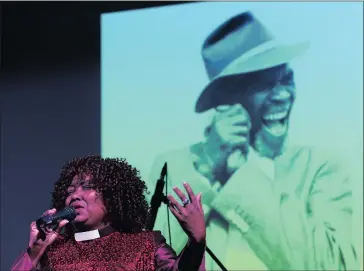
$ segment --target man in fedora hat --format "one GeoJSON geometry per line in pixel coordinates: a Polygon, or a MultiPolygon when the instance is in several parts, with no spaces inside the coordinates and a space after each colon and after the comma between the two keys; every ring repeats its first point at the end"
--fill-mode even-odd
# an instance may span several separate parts
{"type": "MultiPolygon", "coordinates": [[[[351,236],[351,215],[352,211],[350,179],[340,163],[328,160],[324,153],[314,148],[290,145],[287,141],[290,114],[295,98],[294,73],[288,63],[309,48],[305,42],[289,46],[280,45],[271,34],[249,11],[229,19],[208,36],[202,47],[202,54],[210,82],[202,92],[196,104],[196,113],[214,110],[214,117],[205,131],[206,140],[184,149],[174,151],[158,156],[152,168],[150,189],[152,189],[164,163],[168,162],[168,191],[184,180],[194,180],[193,188],[203,192],[202,198],[207,226],[207,245],[229,270],[358,270],[358,262],[351,236]]],[[[170,229],[173,247],[181,251],[186,238],[174,220],[168,225],[164,212],[160,211],[155,225],[168,237],[170,229]]],[[[220,270],[210,257],[206,254],[206,270],[220,270]]]]}

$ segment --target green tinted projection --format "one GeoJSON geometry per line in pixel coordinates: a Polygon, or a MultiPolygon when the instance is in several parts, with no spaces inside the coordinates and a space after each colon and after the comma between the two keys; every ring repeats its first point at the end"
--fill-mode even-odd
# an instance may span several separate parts
{"type": "MultiPolygon", "coordinates": [[[[124,157],[139,170],[152,195],[164,163],[168,163],[167,192],[173,194],[172,188],[186,181],[190,183],[195,193],[201,192],[207,226],[207,245],[229,270],[362,270],[363,224],[363,192],[362,158],[363,122],[363,3],[196,3],[127,12],[104,14],[102,18],[102,155],[106,157],[124,157]],[[242,17],[223,28],[203,47],[205,40],[219,26],[239,13],[242,17]]],[[[154,229],[160,230],[176,251],[181,252],[188,238],[172,215],[168,224],[166,205],[161,205],[154,229]]],[[[206,260],[206,270],[220,270],[208,254],[206,260]]]]}

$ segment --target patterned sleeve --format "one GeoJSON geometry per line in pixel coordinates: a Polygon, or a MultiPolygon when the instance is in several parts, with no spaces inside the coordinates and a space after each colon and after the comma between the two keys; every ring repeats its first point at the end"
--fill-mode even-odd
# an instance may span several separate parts
{"type": "Polygon", "coordinates": [[[177,256],[175,252],[166,242],[165,238],[162,236],[160,231],[154,231],[154,236],[157,246],[155,254],[155,265],[157,271],[205,271],[204,256],[205,248],[205,244],[196,244],[188,242],[182,252],[177,256]]]}

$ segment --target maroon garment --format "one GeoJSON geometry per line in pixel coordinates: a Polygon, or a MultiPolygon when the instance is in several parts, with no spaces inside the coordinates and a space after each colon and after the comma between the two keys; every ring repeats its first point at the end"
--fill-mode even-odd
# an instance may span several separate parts
{"type": "Polygon", "coordinates": [[[111,271],[154,271],[190,271],[205,270],[203,256],[205,248],[205,244],[188,244],[178,257],[172,248],[166,244],[165,239],[158,230],[153,232],[145,232],[134,234],[126,234],[115,232],[100,238],[88,241],[78,242],[73,239],[65,240],[62,236],[54,242],[49,248],[41,261],[39,269],[33,268],[29,255],[25,252],[12,267],[12,271],[50,270],[55,271],[66,271],[70,270],[79,271],[111,271]]]}

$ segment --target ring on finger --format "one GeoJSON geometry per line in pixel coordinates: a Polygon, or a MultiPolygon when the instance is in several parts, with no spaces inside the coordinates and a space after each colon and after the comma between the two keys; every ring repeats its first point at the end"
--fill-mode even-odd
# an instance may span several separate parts
{"type": "Polygon", "coordinates": [[[184,207],[191,202],[190,201],[188,198],[185,198],[182,202],[182,203],[184,207]]]}

